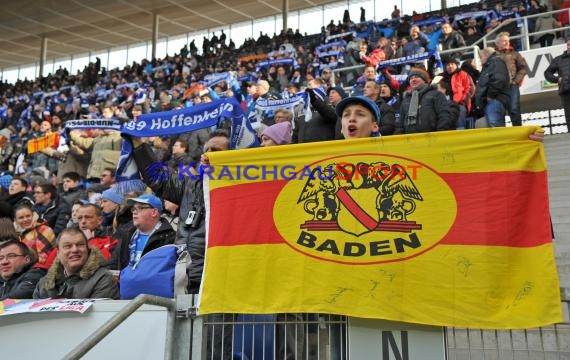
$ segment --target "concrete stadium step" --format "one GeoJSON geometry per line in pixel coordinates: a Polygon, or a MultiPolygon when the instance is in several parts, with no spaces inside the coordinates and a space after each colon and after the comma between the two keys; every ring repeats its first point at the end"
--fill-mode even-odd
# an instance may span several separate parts
{"type": "Polygon", "coordinates": [[[564,292],[570,292],[570,134],[566,133],[565,134],[547,135],[544,142],[548,168],[548,174],[550,209],[555,237],[554,243],[556,260],[560,281],[560,285],[564,292]]]}

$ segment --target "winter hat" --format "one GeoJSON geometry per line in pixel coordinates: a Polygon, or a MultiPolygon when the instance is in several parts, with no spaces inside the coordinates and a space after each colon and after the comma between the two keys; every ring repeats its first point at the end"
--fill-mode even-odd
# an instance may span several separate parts
{"type": "Polygon", "coordinates": [[[8,191],[8,188],[13,178],[12,175],[6,174],[7,175],[0,176],[0,185],[4,191],[8,191]]]}
{"type": "Polygon", "coordinates": [[[329,96],[331,91],[336,91],[341,97],[343,99],[347,97],[347,95],[343,88],[340,86],[334,86],[336,87],[332,87],[328,89],[327,90],[327,96],[329,96]]]}
{"type": "Polygon", "coordinates": [[[124,198],[122,194],[120,194],[115,188],[111,188],[106,190],[101,194],[101,199],[105,199],[119,205],[123,203],[124,198]]]}
{"type": "Polygon", "coordinates": [[[383,84],[389,87],[391,92],[391,95],[397,95],[398,92],[400,88],[400,85],[398,81],[393,79],[387,78],[389,77],[384,77],[380,84],[383,84]]]}
{"type": "Polygon", "coordinates": [[[431,81],[431,77],[427,71],[423,69],[418,67],[415,67],[411,69],[408,75],[408,79],[413,76],[415,76],[419,77],[424,80],[424,82],[428,83],[428,85],[431,81]]]}
{"type": "Polygon", "coordinates": [[[275,124],[266,128],[262,134],[272,139],[275,143],[279,145],[290,144],[292,140],[291,129],[291,123],[287,121],[281,123],[275,124]]]}

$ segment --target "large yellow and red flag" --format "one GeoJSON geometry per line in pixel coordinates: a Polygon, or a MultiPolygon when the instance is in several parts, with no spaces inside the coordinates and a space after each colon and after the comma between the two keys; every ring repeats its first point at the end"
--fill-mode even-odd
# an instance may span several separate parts
{"type": "Polygon", "coordinates": [[[261,313],[314,312],[446,326],[498,329],[535,327],[560,322],[562,318],[559,288],[550,227],[546,165],[543,144],[527,139],[535,127],[520,127],[431,133],[327,142],[213,153],[209,156],[213,169],[207,169],[206,198],[208,208],[206,261],[199,309],[201,313],[261,313]]]}

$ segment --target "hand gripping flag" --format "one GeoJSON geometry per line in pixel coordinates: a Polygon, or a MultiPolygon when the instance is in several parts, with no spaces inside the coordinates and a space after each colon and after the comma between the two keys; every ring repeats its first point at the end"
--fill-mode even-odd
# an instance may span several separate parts
{"type": "Polygon", "coordinates": [[[200,313],[268,313],[315,312],[443,326],[495,329],[532,328],[562,321],[559,287],[554,257],[549,212],[546,165],[542,143],[527,139],[535,127],[520,127],[454,131],[282,146],[211,154],[210,162],[214,169],[205,186],[207,205],[207,252],[199,309],[200,313]]]}

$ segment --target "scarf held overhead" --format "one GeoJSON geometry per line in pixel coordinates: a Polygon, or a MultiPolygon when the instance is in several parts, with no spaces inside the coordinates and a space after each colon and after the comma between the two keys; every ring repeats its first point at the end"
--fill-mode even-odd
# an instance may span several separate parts
{"type": "Polygon", "coordinates": [[[242,109],[235,99],[227,98],[208,103],[204,103],[188,108],[177,110],[141,115],[136,121],[132,120],[124,125],[121,132],[124,138],[116,173],[117,185],[120,191],[124,193],[132,191],[140,191],[140,187],[144,190],[144,185],[140,179],[139,171],[132,157],[133,149],[129,136],[141,137],[160,136],[180,134],[194,131],[204,128],[215,126],[224,118],[229,118],[232,122],[231,147],[236,148],[258,146],[257,138],[251,139],[250,135],[253,131],[246,120],[242,109]]]}
{"type": "Polygon", "coordinates": [[[391,66],[403,65],[421,62],[421,61],[428,60],[433,56],[436,62],[436,68],[443,69],[443,65],[440,57],[439,52],[435,51],[433,52],[426,52],[419,54],[412,55],[404,57],[386,60],[381,62],[377,65],[377,71],[380,71],[380,69],[391,66]]]}

